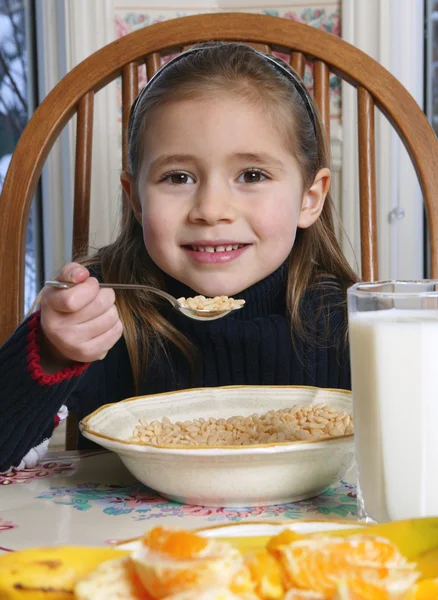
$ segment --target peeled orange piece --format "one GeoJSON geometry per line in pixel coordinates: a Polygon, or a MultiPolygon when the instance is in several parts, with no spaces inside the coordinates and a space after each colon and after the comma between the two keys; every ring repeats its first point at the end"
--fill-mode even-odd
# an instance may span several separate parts
{"type": "Polygon", "coordinates": [[[258,597],[251,595],[240,596],[235,594],[227,588],[219,587],[212,588],[208,587],[209,588],[202,588],[194,590],[188,590],[175,595],[167,596],[162,600],[259,600],[258,597]]]}
{"type": "MultiPolygon", "coordinates": [[[[371,583],[366,582],[362,580],[352,580],[342,583],[339,587],[336,599],[341,600],[391,600],[395,596],[383,587],[377,586],[371,583]]],[[[399,594],[395,597],[400,598],[399,594]]]]}
{"type": "Polygon", "coordinates": [[[425,579],[417,583],[408,594],[406,597],[406,600],[434,600],[438,599],[438,578],[434,579],[425,579]]]}
{"type": "Polygon", "coordinates": [[[248,568],[255,587],[255,591],[262,600],[278,600],[283,598],[284,590],[282,583],[282,573],[280,565],[276,559],[270,554],[266,550],[262,550],[246,557],[245,563],[248,568]]]}
{"type": "Polygon", "coordinates": [[[149,549],[166,554],[179,559],[190,558],[196,556],[206,548],[208,544],[207,539],[189,531],[177,530],[167,530],[161,527],[155,527],[149,533],[145,535],[142,541],[149,549]]]}
{"type": "Polygon", "coordinates": [[[286,595],[284,596],[284,600],[326,600],[328,597],[319,593],[306,590],[294,589],[290,589],[286,595]]]}
{"type": "Polygon", "coordinates": [[[289,529],[285,529],[270,539],[266,546],[269,552],[273,553],[274,555],[279,553],[282,547],[286,546],[298,540],[304,539],[305,537],[289,529]]]}
{"type": "Polygon", "coordinates": [[[356,581],[371,584],[390,592],[394,589],[407,591],[417,579],[418,575],[414,568],[400,553],[395,545],[385,539],[373,536],[360,535],[347,538],[325,537],[299,539],[286,546],[281,546],[278,550],[288,587],[315,591],[330,597],[334,596],[340,584],[346,581],[356,581]]]}
{"type": "Polygon", "coordinates": [[[208,539],[188,531],[176,530],[170,530],[160,527],[155,527],[143,539],[140,547],[135,549],[131,558],[143,586],[154,599],[158,599],[188,591],[206,588],[224,587],[237,594],[244,592],[252,592],[253,586],[248,569],[244,564],[243,558],[238,551],[229,544],[213,539],[208,539]]]}

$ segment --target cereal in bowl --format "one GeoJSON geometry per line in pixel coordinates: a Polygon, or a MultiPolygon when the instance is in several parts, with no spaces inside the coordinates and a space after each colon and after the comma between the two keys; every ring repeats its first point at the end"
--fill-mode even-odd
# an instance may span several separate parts
{"type": "Polygon", "coordinates": [[[148,421],[140,418],[129,441],[160,446],[244,446],[250,445],[302,441],[315,441],[327,438],[353,434],[353,415],[346,412],[338,412],[323,404],[318,405],[295,407],[288,409],[271,410],[264,414],[254,414],[246,417],[238,416],[223,418],[196,419],[192,420],[173,422],[165,417],[160,421],[148,421]]]}

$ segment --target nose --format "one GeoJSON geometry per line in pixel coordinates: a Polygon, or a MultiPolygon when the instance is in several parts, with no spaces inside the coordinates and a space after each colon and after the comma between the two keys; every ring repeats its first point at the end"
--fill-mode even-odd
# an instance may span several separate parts
{"type": "Polygon", "coordinates": [[[223,182],[216,182],[206,182],[199,187],[193,199],[193,204],[189,213],[189,220],[194,223],[200,223],[212,225],[221,222],[233,222],[236,217],[236,211],[230,187],[223,182]]]}

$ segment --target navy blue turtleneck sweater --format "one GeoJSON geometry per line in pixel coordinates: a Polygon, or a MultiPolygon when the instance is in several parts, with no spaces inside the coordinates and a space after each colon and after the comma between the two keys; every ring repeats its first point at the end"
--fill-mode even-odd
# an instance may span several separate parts
{"type": "MultiPolygon", "coordinates": [[[[159,355],[152,361],[141,385],[140,394],[144,395],[187,388],[232,385],[310,385],[335,388],[350,389],[350,374],[348,350],[345,344],[345,311],[341,294],[335,290],[333,284],[322,283],[306,294],[303,301],[303,317],[308,325],[311,339],[303,340],[295,337],[292,341],[285,299],[285,265],[265,279],[236,296],[247,300],[244,308],[222,319],[210,322],[193,321],[165,306],[160,310],[194,344],[198,357],[198,370],[194,381],[187,360],[176,347],[169,347],[169,358],[159,355]]],[[[109,351],[105,359],[87,365],[77,364],[59,373],[48,375],[42,371],[39,358],[39,313],[22,324],[0,350],[0,472],[19,465],[31,449],[50,437],[62,406],[74,411],[79,420],[103,404],[110,403],[135,395],[135,391],[128,353],[123,338],[109,351]]],[[[178,281],[166,276],[166,289],[176,297],[196,295],[178,281]]],[[[91,442],[79,435],[79,448],[92,447],[91,442]]]]}

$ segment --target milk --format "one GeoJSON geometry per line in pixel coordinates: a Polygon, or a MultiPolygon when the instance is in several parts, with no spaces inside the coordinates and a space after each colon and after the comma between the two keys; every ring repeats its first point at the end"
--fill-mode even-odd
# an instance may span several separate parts
{"type": "Polygon", "coordinates": [[[438,310],[387,310],[349,313],[349,327],[355,426],[355,434],[360,490],[367,515],[377,521],[393,520],[438,515],[438,310]]]}

